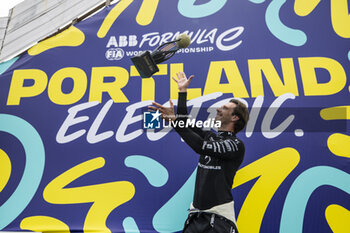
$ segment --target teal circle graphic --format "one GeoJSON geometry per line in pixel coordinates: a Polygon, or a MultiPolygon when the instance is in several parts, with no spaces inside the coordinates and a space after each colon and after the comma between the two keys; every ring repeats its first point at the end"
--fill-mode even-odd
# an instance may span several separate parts
{"type": "Polygon", "coordinates": [[[0,114],[0,131],[2,131],[13,135],[21,142],[24,148],[26,159],[26,161],[23,175],[17,188],[11,196],[0,208],[0,231],[10,224],[15,218],[17,218],[26,207],[32,199],[37,190],[41,180],[43,173],[45,162],[45,152],[42,140],[40,136],[33,126],[26,121],[18,117],[5,114],[0,114]]]}

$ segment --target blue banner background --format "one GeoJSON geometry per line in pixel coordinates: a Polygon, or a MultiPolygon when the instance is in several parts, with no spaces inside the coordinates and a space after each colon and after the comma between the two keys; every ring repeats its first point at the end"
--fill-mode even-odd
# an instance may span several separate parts
{"type": "MultiPolygon", "coordinates": [[[[163,104],[169,100],[171,75],[182,68],[186,73],[196,75],[190,88],[201,88],[200,95],[210,99],[201,105],[203,110],[218,102],[233,97],[232,93],[213,94],[208,97],[204,90],[215,83],[214,77],[220,77],[220,84],[232,83],[232,77],[239,78],[232,67],[236,64],[249,96],[234,96],[245,99],[250,109],[262,102],[261,107],[267,110],[275,100],[285,108],[316,108],[323,109],[342,106],[346,114],[335,114],[338,122],[346,122],[349,118],[348,100],[349,96],[349,37],[334,31],[335,20],[329,15],[339,2],[321,1],[311,13],[304,17],[297,15],[294,8],[296,1],[120,1],[54,37],[40,43],[21,56],[0,77],[0,159],[10,159],[11,168],[3,161],[0,173],[4,186],[0,194],[0,230],[30,230],[140,232],[180,232],[193,194],[193,182],[198,157],[173,130],[158,140],[152,139],[152,133],[142,130],[142,118],[131,124],[130,118],[139,115],[150,102],[143,102],[142,92],[152,97],[152,84],[148,86],[132,71],[130,57],[127,52],[155,49],[148,42],[140,47],[143,35],[153,32],[159,33],[207,30],[205,34],[216,28],[215,41],[225,30],[243,26],[243,32],[237,38],[222,42],[227,46],[242,41],[236,48],[226,51],[220,50],[216,43],[192,41],[190,48],[204,47],[213,51],[190,53],[179,53],[162,65],[163,74],[154,76],[154,100],[163,104]],[[278,95],[267,79],[273,76],[267,65],[271,63],[282,81],[288,73],[281,66],[281,58],[290,58],[293,62],[299,96],[282,93],[278,95]],[[55,104],[51,99],[58,89],[51,85],[55,72],[75,67],[60,76],[65,78],[61,86],[62,93],[68,94],[79,90],[84,94],[77,101],[67,104],[55,104]],[[68,142],[59,143],[56,138],[73,109],[90,105],[90,107],[77,112],[75,118],[89,116],[84,121],[68,127],[65,136],[85,129],[84,135],[68,142]],[[91,102],[91,89],[104,86],[91,84],[92,77],[101,78],[108,87],[122,85],[121,91],[129,101],[123,101],[120,94],[113,104],[110,97],[119,90],[104,91],[100,103],[91,102]],[[317,94],[311,95],[305,92],[305,82],[310,83],[312,76],[301,73],[300,63],[307,58],[314,59],[312,64],[319,84],[328,85],[323,91],[318,84],[313,86],[317,94]],[[261,97],[253,96],[252,85],[259,85],[248,70],[262,59],[267,59],[265,65],[260,65],[264,93],[261,97]],[[36,87],[46,76],[31,76],[30,69],[40,70],[48,76],[44,90],[26,97],[23,87],[36,87]],[[87,134],[99,112],[101,115],[96,134],[108,133],[105,140],[94,143],[88,141],[87,134]],[[321,58],[333,66],[337,64],[345,70],[345,84],[339,84],[343,79],[341,70],[335,75],[314,58],[321,58]],[[121,48],[126,54],[119,60],[108,61],[106,53],[109,48],[121,48]],[[130,45],[130,35],[137,37],[137,46],[121,46],[120,36],[127,36],[130,45]],[[9,103],[11,89],[17,84],[19,88],[11,93],[21,97],[18,104],[9,103]],[[70,77],[83,77],[86,73],[87,86],[80,85],[70,77]],[[124,139],[122,126],[127,126],[125,134],[138,132],[138,137],[124,139]],[[114,35],[118,45],[106,47],[114,35]],[[128,114],[135,105],[140,105],[132,116],[128,114]],[[117,67],[118,73],[108,72],[109,67],[117,67]],[[156,8],[153,20],[146,21],[153,13],[156,8]],[[117,9],[122,12],[114,21],[117,9]],[[334,86],[340,90],[329,93],[334,86]],[[22,74],[14,75],[19,70],[25,70],[22,74]],[[103,28],[107,31],[106,35],[100,34],[103,28]],[[105,24],[109,19],[111,23],[110,28],[105,24]],[[22,86],[19,76],[25,79],[22,86]],[[59,180],[64,175],[68,180],[59,180]],[[94,71],[104,73],[99,76],[94,71]]],[[[302,113],[295,114],[295,120],[280,134],[270,138],[260,131],[265,113],[261,112],[257,118],[255,129],[251,134],[245,130],[237,135],[244,141],[246,148],[245,159],[236,177],[233,191],[238,228],[243,232],[338,232],[345,228],[350,209],[349,142],[347,122],[343,131],[304,132],[303,136],[297,136],[294,130],[308,126],[302,113]]],[[[278,112],[271,128],[278,126],[287,116],[278,118],[278,112]]],[[[315,112],[314,121],[333,123],[323,118],[315,112]]],[[[344,34],[349,25],[343,21],[344,34]]],[[[243,89],[235,88],[236,93],[243,93],[243,89]]],[[[224,88],[217,83],[217,90],[224,88]]],[[[310,5],[298,2],[306,8],[310,5]]]]}

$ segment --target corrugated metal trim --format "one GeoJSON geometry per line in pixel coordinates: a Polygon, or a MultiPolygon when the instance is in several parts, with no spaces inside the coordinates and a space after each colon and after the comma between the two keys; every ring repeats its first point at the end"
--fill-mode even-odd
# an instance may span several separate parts
{"type": "MultiPolygon", "coordinates": [[[[25,51],[34,45],[39,41],[54,35],[70,26],[71,24],[80,21],[101,9],[106,5],[110,4],[109,0],[45,0],[26,0],[12,9],[12,16],[8,21],[7,28],[0,52],[0,62],[11,58],[25,51]]],[[[119,0],[115,0],[117,3],[119,0]]]]}
{"type": "Polygon", "coordinates": [[[7,25],[9,17],[0,17],[0,29],[5,29],[7,25]]]}
{"type": "Polygon", "coordinates": [[[0,17],[0,55],[1,57],[1,53],[4,43],[4,41],[5,37],[8,24],[9,18],[10,17],[0,17]]]}
{"type": "Polygon", "coordinates": [[[2,45],[3,37],[4,39],[7,24],[8,18],[9,17],[0,17],[0,48],[1,50],[2,45]]]}
{"type": "MultiPolygon", "coordinates": [[[[9,32],[13,32],[22,27],[39,18],[52,13],[51,11],[62,8],[64,8],[58,12],[68,9],[66,8],[72,8],[80,2],[87,2],[85,1],[77,1],[71,0],[67,3],[68,0],[52,0],[48,1],[38,0],[32,1],[25,1],[20,4],[14,8],[13,14],[13,18],[17,20],[9,26],[9,32]]],[[[76,14],[71,17],[76,17],[76,14]]]]}
{"type": "MultiPolygon", "coordinates": [[[[70,26],[75,24],[98,12],[100,10],[106,6],[108,6],[111,2],[113,0],[107,0],[106,3],[101,4],[95,8],[90,11],[79,17],[74,19],[71,23],[65,26],[58,30],[54,33],[49,35],[48,37],[44,38],[38,42],[45,40],[60,33],[70,27],[70,26]]],[[[115,0],[118,1],[120,0],[115,0]]]]}

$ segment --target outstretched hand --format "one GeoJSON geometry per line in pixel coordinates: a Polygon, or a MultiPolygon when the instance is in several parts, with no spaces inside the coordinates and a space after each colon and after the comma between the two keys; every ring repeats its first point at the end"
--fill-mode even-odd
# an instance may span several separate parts
{"type": "Polygon", "coordinates": [[[172,103],[171,99],[169,100],[170,106],[171,107],[165,107],[162,105],[156,102],[152,102],[152,104],[155,106],[148,106],[148,108],[153,110],[158,111],[161,113],[161,118],[167,121],[174,121],[176,119],[173,102],[172,103]]]}
{"type": "Polygon", "coordinates": [[[186,92],[189,85],[191,81],[194,77],[194,75],[191,75],[187,80],[186,74],[183,72],[179,72],[176,74],[178,79],[177,79],[173,77],[171,78],[177,83],[179,91],[180,92],[186,92]]]}

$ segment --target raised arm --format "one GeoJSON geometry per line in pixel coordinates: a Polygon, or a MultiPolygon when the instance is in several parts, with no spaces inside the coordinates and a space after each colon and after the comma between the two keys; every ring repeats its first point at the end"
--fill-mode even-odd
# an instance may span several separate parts
{"type": "MultiPolygon", "coordinates": [[[[188,111],[187,108],[187,89],[191,81],[194,77],[192,74],[187,80],[186,74],[184,72],[180,72],[178,73],[177,74],[177,79],[173,77],[172,77],[175,82],[177,83],[179,92],[178,97],[177,112],[177,116],[183,120],[187,120],[188,111]]],[[[192,130],[201,137],[204,138],[211,131],[204,131],[200,128],[199,128],[195,126],[188,128],[192,130]]]]}

